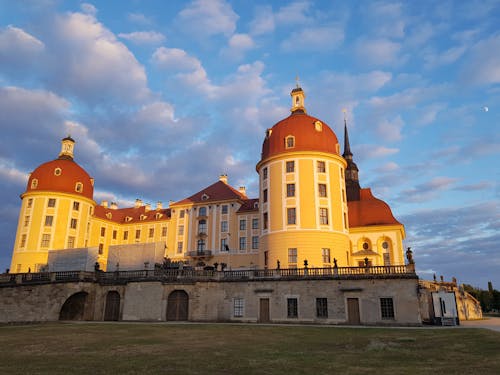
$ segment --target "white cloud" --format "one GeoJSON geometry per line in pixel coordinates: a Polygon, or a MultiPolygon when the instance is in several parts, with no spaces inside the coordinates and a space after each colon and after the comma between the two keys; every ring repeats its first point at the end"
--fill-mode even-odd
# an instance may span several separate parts
{"type": "Polygon", "coordinates": [[[138,24],[145,25],[149,25],[153,23],[153,22],[150,18],[145,15],[141,13],[129,13],[127,17],[131,22],[138,24]]]}
{"type": "Polygon", "coordinates": [[[9,70],[28,65],[43,51],[45,46],[44,43],[32,35],[19,28],[10,25],[5,28],[0,30],[0,66],[1,66],[9,70]]]}
{"type": "Polygon", "coordinates": [[[253,35],[260,35],[269,33],[275,30],[275,23],[273,11],[271,6],[267,5],[265,6],[261,6],[257,7],[254,18],[250,23],[250,33],[253,35]]]}
{"type": "Polygon", "coordinates": [[[363,64],[374,65],[394,65],[401,61],[399,54],[401,50],[401,44],[390,40],[381,38],[382,39],[359,39],[356,43],[355,48],[355,52],[358,58],[363,64]]]}
{"type": "Polygon", "coordinates": [[[468,56],[467,61],[462,70],[462,79],[469,83],[480,85],[496,84],[500,83],[500,52],[500,35],[494,35],[477,43],[472,47],[468,56]]]}
{"type": "Polygon", "coordinates": [[[310,20],[309,16],[306,14],[309,10],[311,6],[311,1],[295,1],[288,5],[281,7],[275,15],[275,19],[277,23],[286,25],[301,24],[309,22],[310,20]]]}
{"type": "Polygon", "coordinates": [[[434,52],[429,52],[424,54],[423,58],[424,58],[426,68],[435,68],[440,66],[447,65],[451,64],[455,62],[464,54],[467,49],[467,46],[457,46],[448,49],[444,51],[438,53],[434,52]]]}
{"type": "Polygon", "coordinates": [[[401,38],[405,36],[405,31],[406,23],[402,11],[402,3],[395,3],[373,2],[365,9],[367,13],[368,17],[372,18],[374,22],[372,29],[372,32],[378,36],[394,38],[401,38]]]}
{"type": "Polygon", "coordinates": [[[255,44],[252,38],[247,34],[235,34],[229,39],[228,46],[221,51],[221,55],[234,59],[241,59],[246,51],[254,48],[255,44]]]}
{"type": "Polygon", "coordinates": [[[282,42],[281,47],[284,51],[292,52],[295,51],[315,51],[319,52],[324,51],[331,51],[341,45],[344,39],[344,32],[342,28],[337,26],[320,26],[316,27],[309,27],[292,33],[290,37],[282,42]]]}
{"type": "Polygon", "coordinates": [[[95,6],[89,3],[82,3],[80,7],[84,13],[95,16],[97,12],[97,10],[95,6]]]}
{"type": "Polygon", "coordinates": [[[162,42],[165,40],[165,36],[161,33],[153,31],[135,31],[137,32],[125,33],[118,33],[118,37],[125,39],[138,44],[157,44],[162,42]]]}
{"type": "Polygon", "coordinates": [[[174,114],[174,109],[172,105],[168,103],[159,101],[144,105],[140,109],[136,115],[135,120],[138,123],[145,123],[166,125],[167,124],[175,121],[174,114]]]}
{"type": "Polygon", "coordinates": [[[203,39],[208,36],[223,34],[227,36],[233,34],[236,29],[236,22],[239,17],[233,10],[230,4],[223,0],[194,0],[178,14],[178,24],[187,32],[193,34],[203,39]]]}
{"type": "Polygon", "coordinates": [[[401,131],[404,125],[404,121],[402,119],[400,115],[398,115],[391,119],[384,118],[377,124],[376,129],[376,133],[386,141],[398,141],[402,139],[401,131]]]}
{"type": "Polygon", "coordinates": [[[9,182],[17,185],[22,186],[26,184],[28,179],[28,175],[26,172],[14,167],[11,162],[5,159],[0,159],[0,179],[5,182],[9,182]]]}
{"type": "Polygon", "coordinates": [[[367,144],[361,144],[358,146],[356,146],[356,155],[359,155],[359,159],[363,159],[378,158],[384,157],[395,154],[399,152],[399,148],[388,148],[383,146],[379,146],[367,144]]]}
{"type": "Polygon", "coordinates": [[[185,51],[177,48],[172,48],[160,47],[153,53],[152,60],[157,66],[167,69],[180,70],[194,70],[203,69],[200,61],[196,58],[191,56],[185,51]]]}

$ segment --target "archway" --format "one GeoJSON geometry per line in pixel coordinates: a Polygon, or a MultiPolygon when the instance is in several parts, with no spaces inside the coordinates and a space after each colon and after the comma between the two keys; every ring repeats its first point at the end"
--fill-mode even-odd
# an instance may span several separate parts
{"type": "Polygon", "coordinates": [[[189,299],[188,295],[185,291],[181,290],[175,290],[168,295],[167,308],[167,321],[184,321],[188,320],[188,311],[189,299]]]}
{"type": "Polygon", "coordinates": [[[110,291],[107,293],[104,317],[104,321],[118,321],[120,313],[120,294],[116,291],[110,291]]]}
{"type": "Polygon", "coordinates": [[[88,294],[87,292],[79,292],[70,296],[64,303],[60,311],[59,320],[84,320],[84,312],[87,298],[88,294]]]}

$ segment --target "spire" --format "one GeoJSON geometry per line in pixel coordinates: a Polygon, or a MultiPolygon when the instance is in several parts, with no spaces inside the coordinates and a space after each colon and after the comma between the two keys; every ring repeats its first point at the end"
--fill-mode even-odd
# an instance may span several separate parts
{"type": "Polygon", "coordinates": [[[353,155],[350,149],[350,145],[349,140],[347,126],[346,114],[346,110],[343,110],[344,114],[344,151],[343,156],[347,163],[345,174],[345,181],[347,197],[348,201],[360,201],[360,187],[358,175],[359,170],[357,166],[353,160],[353,155]]]}
{"type": "Polygon", "coordinates": [[[299,113],[306,113],[306,111],[304,105],[305,94],[299,84],[299,79],[297,75],[296,80],[296,88],[294,88],[291,92],[292,101],[292,105],[291,110],[292,114],[299,113]]]}
{"type": "Polygon", "coordinates": [[[69,134],[68,136],[62,139],[61,144],[61,150],[59,154],[59,159],[62,159],[73,160],[73,154],[75,141],[73,140],[69,134]]]}
{"type": "Polygon", "coordinates": [[[350,149],[350,145],[349,140],[347,126],[346,114],[346,110],[345,109],[343,110],[344,114],[344,151],[343,156],[345,159],[349,159],[348,158],[352,160],[352,157],[353,155],[350,149]]]}

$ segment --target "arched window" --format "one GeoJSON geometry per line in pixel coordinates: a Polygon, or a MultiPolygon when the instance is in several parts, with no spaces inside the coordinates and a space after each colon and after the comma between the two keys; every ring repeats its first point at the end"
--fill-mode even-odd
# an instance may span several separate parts
{"type": "Polygon", "coordinates": [[[361,251],[367,251],[372,250],[372,244],[370,240],[368,238],[364,237],[364,238],[359,239],[358,244],[358,250],[361,251]]]}
{"type": "Polygon", "coordinates": [[[295,140],[294,136],[290,136],[292,135],[285,137],[285,147],[287,148],[291,148],[295,147],[295,140]]]}
{"type": "Polygon", "coordinates": [[[81,182],[77,182],[75,186],[75,191],[79,193],[81,193],[83,190],[83,184],[81,182]]]}

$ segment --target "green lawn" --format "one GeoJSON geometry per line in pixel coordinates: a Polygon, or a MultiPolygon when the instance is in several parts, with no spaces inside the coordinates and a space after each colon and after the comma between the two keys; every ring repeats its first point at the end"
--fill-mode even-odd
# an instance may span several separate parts
{"type": "Polygon", "coordinates": [[[5,374],[189,374],[369,374],[379,371],[384,374],[500,374],[500,333],[480,329],[406,329],[317,327],[204,324],[183,324],[113,323],[107,324],[85,323],[52,323],[20,326],[0,326],[0,373],[5,374]]]}

